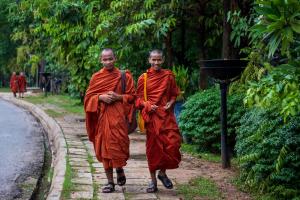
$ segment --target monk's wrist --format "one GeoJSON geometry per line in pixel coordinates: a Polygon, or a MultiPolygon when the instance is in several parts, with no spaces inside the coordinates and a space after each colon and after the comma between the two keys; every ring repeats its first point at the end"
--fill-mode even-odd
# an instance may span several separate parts
{"type": "Polygon", "coordinates": [[[118,100],[122,101],[123,99],[123,95],[118,95],[118,98],[117,96],[118,100]]]}

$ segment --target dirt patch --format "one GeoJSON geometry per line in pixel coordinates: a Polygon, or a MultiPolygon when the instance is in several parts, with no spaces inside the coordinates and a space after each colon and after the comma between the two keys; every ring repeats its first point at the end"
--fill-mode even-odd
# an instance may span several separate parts
{"type": "Polygon", "coordinates": [[[200,176],[214,181],[221,192],[224,199],[233,200],[233,199],[244,200],[250,200],[251,198],[249,194],[240,191],[232,184],[232,180],[237,176],[237,172],[233,169],[222,169],[221,164],[217,163],[210,162],[196,158],[187,154],[183,153],[182,156],[182,161],[178,169],[169,171],[170,177],[174,177],[176,182],[180,184],[188,183],[190,179],[195,178],[200,176]]]}

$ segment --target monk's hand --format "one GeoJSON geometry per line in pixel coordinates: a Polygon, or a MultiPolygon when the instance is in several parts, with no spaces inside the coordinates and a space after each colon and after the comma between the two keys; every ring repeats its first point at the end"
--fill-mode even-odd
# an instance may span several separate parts
{"type": "Polygon", "coordinates": [[[106,94],[110,95],[113,100],[113,101],[117,101],[122,99],[122,95],[118,94],[113,91],[110,91],[106,94]]]}
{"type": "Polygon", "coordinates": [[[151,105],[151,111],[155,111],[158,107],[157,105],[151,105]]]}
{"type": "Polygon", "coordinates": [[[167,110],[172,106],[173,102],[174,101],[169,101],[169,103],[168,101],[164,107],[165,110],[167,110]]]}
{"type": "Polygon", "coordinates": [[[99,95],[99,101],[105,102],[105,103],[109,104],[113,102],[114,101],[112,97],[110,96],[112,95],[106,94],[101,94],[103,95],[99,95]]]}

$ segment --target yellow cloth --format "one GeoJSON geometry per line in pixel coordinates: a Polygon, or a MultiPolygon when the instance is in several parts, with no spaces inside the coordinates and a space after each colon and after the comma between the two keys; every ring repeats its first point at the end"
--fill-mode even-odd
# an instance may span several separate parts
{"type": "MultiPolygon", "coordinates": [[[[145,123],[142,117],[141,112],[140,110],[138,113],[138,125],[139,129],[142,133],[146,133],[145,124],[145,123]]],[[[144,73],[144,101],[147,101],[147,89],[146,85],[147,81],[147,73],[144,73]]]]}

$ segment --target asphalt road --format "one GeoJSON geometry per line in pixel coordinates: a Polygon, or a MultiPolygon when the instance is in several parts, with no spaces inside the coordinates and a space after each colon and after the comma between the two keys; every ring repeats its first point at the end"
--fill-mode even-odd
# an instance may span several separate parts
{"type": "Polygon", "coordinates": [[[44,159],[44,146],[43,139],[44,141],[43,131],[40,125],[33,116],[29,114],[30,113],[14,105],[0,99],[0,199],[10,200],[11,199],[21,199],[24,192],[21,188],[20,185],[26,181],[37,178],[41,172],[44,159]]]}

